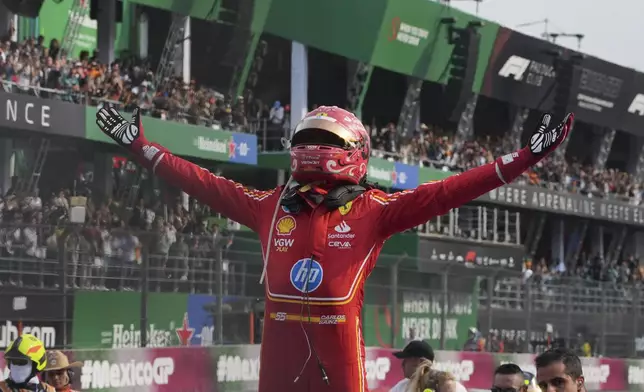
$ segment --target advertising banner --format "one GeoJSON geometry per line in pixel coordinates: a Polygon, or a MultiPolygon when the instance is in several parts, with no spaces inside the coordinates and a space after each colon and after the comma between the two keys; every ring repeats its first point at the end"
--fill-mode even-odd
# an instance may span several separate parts
{"type": "MultiPolygon", "coordinates": [[[[145,130],[146,137],[153,141],[171,148],[173,154],[220,161],[255,165],[257,161],[257,139],[255,135],[217,130],[205,127],[168,121],[146,116],[142,118],[145,130]]],[[[103,134],[98,128],[95,122],[96,107],[87,107],[85,117],[85,138],[94,141],[108,143],[114,143],[112,139],[103,134]]]]}
{"type": "Polygon", "coordinates": [[[67,337],[71,336],[71,323],[73,296],[64,297],[62,293],[43,292],[38,293],[26,292],[0,292],[0,350],[6,348],[8,344],[19,336],[20,332],[32,334],[43,341],[46,348],[61,348],[70,341],[67,337]],[[64,314],[66,309],[69,314],[64,314]],[[64,306],[67,300],[67,307],[64,306]]]}
{"type": "MultiPolygon", "coordinates": [[[[141,294],[133,292],[103,292],[81,291],[76,294],[75,298],[73,323],[75,327],[72,337],[73,347],[78,348],[133,348],[141,346],[141,294]],[[96,309],[102,309],[100,317],[96,317],[96,309]]],[[[207,311],[207,305],[215,303],[215,297],[200,294],[162,293],[150,293],[148,297],[147,310],[147,347],[162,347],[195,345],[204,346],[211,345],[214,331],[214,320],[212,314],[207,311]]]]}
{"type": "Polygon", "coordinates": [[[436,240],[438,239],[421,238],[419,241],[419,267],[422,272],[424,264],[438,261],[460,263],[467,265],[488,266],[500,267],[518,271],[521,271],[525,252],[524,247],[505,244],[499,245],[491,243],[481,243],[472,241],[447,239],[436,240]]]}
{"type": "MultiPolygon", "coordinates": [[[[443,293],[439,290],[434,291],[405,289],[399,291],[398,297],[397,312],[398,317],[394,319],[392,313],[391,299],[388,293],[367,285],[365,296],[365,303],[363,313],[363,327],[365,344],[369,346],[391,347],[391,337],[394,336],[394,347],[402,349],[410,340],[419,339],[425,340],[435,347],[439,347],[442,334],[443,293]]],[[[468,329],[477,325],[478,301],[477,291],[470,293],[450,292],[449,297],[449,307],[445,316],[445,349],[460,350],[468,338],[468,329]]]]}
{"type": "Polygon", "coordinates": [[[26,94],[20,94],[0,92],[0,127],[29,131],[35,131],[53,135],[77,137],[81,138],[85,136],[85,111],[83,106],[54,99],[44,99],[26,94]]]}
{"type": "MultiPolygon", "coordinates": [[[[554,52],[563,51],[567,57],[575,53],[544,40],[526,35],[504,27],[499,29],[481,89],[482,94],[507,102],[511,102],[519,106],[542,110],[549,110],[552,104],[556,72],[554,66],[554,52]]],[[[569,110],[576,113],[577,119],[593,124],[621,130],[640,135],[644,126],[644,77],[633,70],[590,56],[584,55],[575,69],[572,82],[569,110]]]]}
{"type": "Polygon", "coordinates": [[[627,101],[628,105],[621,119],[621,128],[637,135],[641,135],[644,128],[644,74],[640,72],[637,72],[632,82],[631,88],[625,93],[628,99],[627,101]]]}
{"type": "Polygon", "coordinates": [[[590,198],[584,195],[552,191],[541,187],[531,186],[508,185],[494,190],[479,198],[478,201],[485,201],[509,207],[532,209],[556,214],[571,215],[580,217],[636,226],[644,226],[644,208],[623,202],[597,198],[590,198]]]}
{"type": "Polygon", "coordinates": [[[373,158],[369,160],[368,173],[368,180],[372,182],[377,183],[382,187],[396,189],[411,189],[417,187],[419,183],[419,168],[416,166],[408,165],[397,162],[393,162],[380,158],[373,158]]]}
{"type": "MultiPolygon", "coordinates": [[[[88,350],[65,351],[71,361],[83,362],[82,370],[76,374],[73,380],[74,389],[85,391],[127,392],[131,391],[158,392],[186,391],[195,392],[257,392],[260,364],[259,359],[260,345],[230,345],[232,346],[88,350]]],[[[535,372],[534,354],[501,354],[448,351],[435,351],[436,358],[433,367],[450,373],[469,390],[476,389],[488,390],[492,384],[494,369],[504,363],[515,363],[526,371],[535,372]]],[[[590,391],[641,391],[644,384],[644,361],[607,358],[581,358],[586,389],[590,391]]],[[[373,392],[387,392],[403,378],[401,361],[393,356],[395,349],[367,348],[365,364],[369,390],[373,392]]],[[[8,370],[0,353],[0,372],[7,376],[8,370]]]]}
{"type": "Polygon", "coordinates": [[[644,134],[640,127],[644,126],[644,121],[640,121],[637,127],[627,127],[624,118],[629,112],[629,108],[636,95],[634,82],[636,75],[636,71],[607,62],[591,56],[585,56],[577,70],[572,91],[571,110],[574,110],[579,119],[588,123],[606,127],[618,129],[640,135],[644,134]]]}
{"type": "Polygon", "coordinates": [[[519,33],[502,26],[497,32],[496,41],[487,68],[481,90],[481,94],[520,106],[537,109],[549,109],[551,104],[551,97],[556,74],[553,65],[553,57],[547,54],[546,51],[556,49],[554,45],[546,41],[519,33]]]}

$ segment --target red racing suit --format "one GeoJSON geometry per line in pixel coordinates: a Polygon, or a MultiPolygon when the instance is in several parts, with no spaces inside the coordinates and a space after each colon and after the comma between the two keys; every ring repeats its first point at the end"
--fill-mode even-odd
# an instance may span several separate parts
{"type": "Polygon", "coordinates": [[[363,392],[368,391],[365,368],[365,353],[361,329],[361,313],[364,295],[364,284],[375,264],[383,244],[391,235],[414,227],[464,204],[512,180],[540,159],[527,148],[507,155],[491,163],[441,181],[423,184],[415,189],[390,194],[377,190],[369,190],[340,209],[329,211],[323,204],[313,208],[303,208],[299,214],[291,214],[280,208],[275,225],[270,226],[282,188],[265,191],[251,190],[242,185],[215,175],[205,169],[173,155],[162,147],[139,138],[131,149],[160,177],[233,220],[245,225],[258,233],[264,250],[267,244],[269,233],[273,231],[265,285],[265,319],[261,351],[259,392],[305,391],[310,392],[363,392]],[[330,385],[323,381],[315,356],[307,362],[309,351],[307,336],[324,366],[330,385]],[[293,382],[305,366],[298,382],[293,382]]]}

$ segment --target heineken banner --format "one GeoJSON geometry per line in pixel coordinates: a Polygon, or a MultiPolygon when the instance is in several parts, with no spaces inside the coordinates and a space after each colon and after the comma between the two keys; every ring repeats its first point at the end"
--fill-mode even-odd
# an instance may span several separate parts
{"type": "Polygon", "coordinates": [[[433,262],[448,262],[459,263],[471,266],[491,266],[505,268],[518,271],[521,271],[525,254],[523,246],[504,244],[496,244],[489,242],[483,243],[464,240],[454,240],[449,238],[438,240],[427,238],[421,238],[419,241],[419,268],[422,272],[424,266],[433,262]]]}
{"type": "Polygon", "coordinates": [[[644,226],[644,207],[636,206],[627,203],[599,198],[591,198],[584,195],[564,192],[558,192],[535,186],[508,185],[492,191],[476,200],[493,203],[505,206],[538,210],[558,214],[571,215],[586,218],[637,226],[644,226]]]}
{"type": "MultiPolygon", "coordinates": [[[[66,352],[71,361],[80,361],[83,365],[80,371],[76,373],[73,382],[74,389],[83,391],[120,392],[138,391],[145,392],[187,391],[194,392],[257,392],[260,364],[259,359],[260,345],[232,346],[133,349],[77,350],[66,352]]],[[[510,362],[518,364],[523,370],[535,372],[534,356],[530,354],[501,354],[447,351],[436,351],[435,368],[449,372],[468,389],[489,389],[493,382],[494,369],[501,364],[510,362]]],[[[644,387],[644,361],[606,358],[582,358],[583,371],[586,389],[590,391],[641,391],[644,387]]],[[[387,392],[398,382],[403,379],[401,361],[394,357],[392,349],[367,348],[365,366],[369,390],[373,392],[387,392]]],[[[4,370],[4,377],[9,373],[4,360],[0,357],[0,370],[4,370]]],[[[293,375],[283,374],[292,379],[293,375]]]]}
{"type": "MultiPolygon", "coordinates": [[[[544,40],[533,37],[505,28],[500,28],[498,32],[481,89],[481,94],[521,106],[541,110],[550,110],[554,96],[556,71],[554,65],[554,52],[561,51],[565,59],[577,54],[544,40]]],[[[584,56],[579,59],[572,81],[569,110],[574,111],[578,119],[596,125],[619,129],[639,135],[644,134],[644,77],[632,70],[589,56],[584,56]]]]}
{"type": "MultiPolygon", "coordinates": [[[[256,165],[257,161],[257,139],[256,135],[211,129],[207,127],[162,120],[157,118],[143,117],[142,120],[145,130],[146,137],[153,141],[170,148],[174,154],[180,155],[227,162],[256,165]]],[[[108,137],[100,131],[95,122],[96,107],[86,107],[85,130],[87,139],[100,142],[115,143],[108,137]]]]}
{"type": "Polygon", "coordinates": [[[397,162],[392,162],[384,159],[376,158],[370,160],[368,168],[368,180],[377,183],[381,186],[386,188],[401,189],[411,189],[419,186],[419,167],[404,164],[397,162]]]}
{"type": "MultiPolygon", "coordinates": [[[[217,297],[200,294],[162,293],[149,293],[147,305],[147,341],[143,342],[141,334],[141,293],[129,292],[104,292],[82,291],[75,294],[72,347],[77,348],[126,348],[141,347],[143,343],[150,347],[162,347],[194,345],[208,346],[212,344],[215,322],[213,310],[217,297]],[[100,318],[96,316],[96,309],[102,309],[100,318]]],[[[231,317],[225,319],[224,328],[238,328],[238,320],[231,317]]],[[[232,306],[244,298],[225,297],[223,302],[232,306]]],[[[241,326],[248,326],[248,316],[243,316],[241,326]]],[[[235,331],[236,336],[243,336],[243,329],[235,331]]],[[[228,331],[224,329],[224,339],[228,331]]]]}
{"type": "Polygon", "coordinates": [[[6,348],[9,343],[17,338],[20,333],[30,333],[42,340],[46,348],[61,348],[68,345],[71,332],[71,319],[73,308],[73,295],[71,294],[66,297],[61,293],[27,291],[17,291],[14,287],[12,291],[7,290],[0,293],[0,350],[6,348]]]}

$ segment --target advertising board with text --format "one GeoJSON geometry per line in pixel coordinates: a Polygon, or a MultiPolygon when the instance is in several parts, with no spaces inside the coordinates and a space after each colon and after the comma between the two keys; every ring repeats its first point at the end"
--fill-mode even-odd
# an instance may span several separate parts
{"type": "Polygon", "coordinates": [[[82,105],[66,102],[56,99],[45,99],[27,94],[0,92],[0,127],[25,131],[34,131],[52,135],[68,136],[81,138],[85,137],[85,111],[82,105]]]}
{"type": "MultiPolygon", "coordinates": [[[[212,160],[253,165],[257,164],[257,137],[253,134],[242,133],[211,129],[207,127],[162,120],[157,118],[144,116],[141,120],[143,124],[146,137],[170,149],[174,154],[212,160]]],[[[116,143],[111,139],[102,133],[95,122],[96,107],[87,107],[85,117],[85,137],[90,140],[107,143],[116,143]]],[[[129,114],[124,114],[127,119],[129,114]]]]}
{"type": "Polygon", "coordinates": [[[419,168],[416,166],[408,165],[397,162],[393,162],[380,158],[372,158],[369,163],[368,172],[368,180],[378,184],[384,188],[401,189],[411,189],[419,186],[419,168]]]}
{"type": "Polygon", "coordinates": [[[644,208],[619,201],[599,198],[590,198],[584,195],[553,191],[541,187],[531,186],[507,185],[494,190],[481,197],[476,201],[484,201],[509,207],[530,209],[557,214],[569,215],[635,226],[644,226],[644,208]]]}
{"type": "Polygon", "coordinates": [[[575,112],[577,119],[592,124],[626,131],[638,135],[644,135],[644,76],[632,69],[619,66],[592,56],[581,55],[544,40],[529,36],[503,27],[498,30],[494,49],[491,54],[481,90],[481,94],[506,102],[510,102],[519,106],[540,110],[550,110],[554,96],[556,79],[555,52],[561,52],[560,59],[577,57],[572,80],[568,110],[575,112]]]}
{"type": "Polygon", "coordinates": [[[393,347],[402,348],[411,340],[418,339],[428,341],[433,347],[439,347],[444,327],[445,349],[460,350],[467,339],[469,328],[477,325],[478,300],[476,293],[466,293],[450,292],[449,297],[449,307],[445,315],[445,321],[443,325],[443,293],[439,291],[428,291],[401,289],[398,294],[399,302],[397,306],[397,319],[393,316],[394,310],[388,293],[367,286],[365,294],[366,299],[363,311],[363,327],[365,344],[369,346],[377,346],[387,348],[391,347],[391,336],[395,339],[393,347]]]}
{"type": "MultiPolygon", "coordinates": [[[[419,241],[419,262],[418,266],[421,271],[425,268],[436,262],[447,263],[455,263],[462,264],[466,266],[486,266],[502,268],[517,271],[521,271],[525,251],[523,246],[506,244],[500,244],[462,240],[456,240],[449,238],[440,239],[422,238],[419,241]]],[[[433,268],[427,268],[428,272],[433,268]]]]}
{"type": "MultiPolygon", "coordinates": [[[[73,385],[76,390],[103,392],[128,392],[132,391],[157,392],[187,391],[194,392],[248,392],[257,391],[260,365],[259,359],[260,345],[231,345],[229,346],[132,349],[81,350],[65,351],[71,361],[81,361],[84,367],[73,378],[73,385]]],[[[489,390],[495,368],[504,363],[515,363],[527,371],[535,372],[533,354],[501,354],[436,350],[434,367],[450,373],[469,390],[476,389],[489,390]]],[[[590,391],[608,391],[617,392],[626,391],[641,392],[644,388],[644,360],[605,358],[581,358],[586,389],[590,391]]],[[[401,361],[392,355],[397,350],[378,348],[366,348],[365,366],[369,390],[373,392],[387,392],[403,378],[401,361]]],[[[0,353],[0,376],[8,376],[8,370],[0,353]]],[[[295,376],[283,375],[291,378],[295,376]]]]}
{"type": "Polygon", "coordinates": [[[73,308],[73,295],[64,296],[58,292],[33,292],[26,291],[22,292],[6,290],[0,293],[0,350],[6,348],[8,344],[19,336],[20,332],[32,334],[44,342],[46,348],[61,348],[70,342],[72,324],[71,320],[73,308]]]}
{"type": "MultiPolygon", "coordinates": [[[[140,329],[141,317],[141,294],[133,292],[101,292],[81,291],[76,294],[74,308],[74,330],[72,342],[74,348],[135,348],[142,346],[140,329]],[[96,309],[101,309],[101,317],[96,317],[96,309]]],[[[148,297],[147,310],[147,346],[154,348],[186,345],[211,346],[214,332],[214,317],[208,310],[208,306],[213,304],[217,298],[208,295],[172,293],[150,293],[148,297]]]]}

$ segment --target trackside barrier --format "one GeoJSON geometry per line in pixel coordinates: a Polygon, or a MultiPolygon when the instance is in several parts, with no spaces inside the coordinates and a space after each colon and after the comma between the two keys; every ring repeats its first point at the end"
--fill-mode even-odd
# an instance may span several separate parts
{"type": "MultiPolygon", "coordinates": [[[[71,361],[81,361],[83,366],[80,372],[76,372],[73,382],[75,388],[84,391],[103,391],[124,392],[128,391],[147,392],[256,392],[259,373],[259,345],[232,345],[227,346],[88,350],[71,350],[66,352],[71,361]]],[[[531,372],[535,371],[533,363],[534,356],[530,354],[498,354],[448,351],[436,351],[436,367],[450,372],[469,389],[489,389],[492,384],[492,377],[495,367],[503,363],[512,362],[531,372]]],[[[644,360],[630,360],[603,358],[582,358],[587,389],[591,391],[640,391],[644,389],[644,360]]],[[[395,350],[375,348],[368,348],[366,362],[368,384],[371,392],[386,392],[403,377],[399,360],[392,355],[395,350]]],[[[4,369],[4,376],[9,372],[4,361],[0,356],[0,369],[4,369]]]]}

